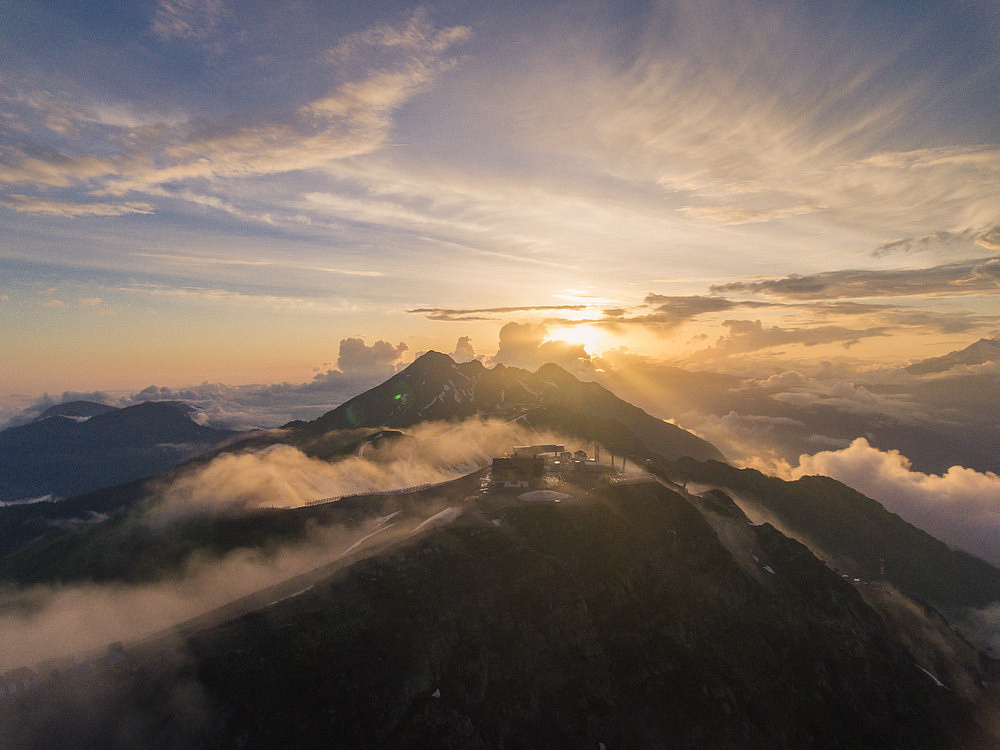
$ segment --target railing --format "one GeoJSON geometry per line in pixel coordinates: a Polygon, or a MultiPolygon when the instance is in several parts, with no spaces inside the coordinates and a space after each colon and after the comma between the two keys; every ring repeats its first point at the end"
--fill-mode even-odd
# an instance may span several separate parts
{"type": "Polygon", "coordinates": [[[363,497],[379,497],[399,495],[415,493],[423,491],[448,484],[464,477],[457,477],[435,483],[427,483],[419,485],[389,490],[362,492],[339,496],[324,498],[306,502],[304,506],[313,506],[348,499],[363,497]]]}

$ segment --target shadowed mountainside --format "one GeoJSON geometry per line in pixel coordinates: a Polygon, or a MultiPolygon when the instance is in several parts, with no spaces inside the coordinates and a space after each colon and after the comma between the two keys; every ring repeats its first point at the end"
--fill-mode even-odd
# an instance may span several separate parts
{"type": "Polygon", "coordinates": [[[793,482],[765,475],[753,469],[738,469],[716,461],[698,462],[688,458],[653,466],[654,471],[677,482],[720,487],[732,493],[748,512],[772,521],[786,532],[809,544],[815,553],[850,576],[872,581],[880,580],[882,566],[887,581],[913,597],[931,602],[943,608],[978,607],[1000,600],[1000,571],[981,559],[959,550],[953,550],[944,543],[887,510],[878,502],[829,477],[807,476],[793,482]]]}
{"type": "Polygon", "coordinates": [[[583,417],[619,423],[643,445],[646,451],[668,458],[690,456],[703,460],[724,460],[722,454],[711,444],[624,401],[597,383],[580,381],[556,364],[546,364],[535,372],[499,365],[489,370],[478,361],[456,364],[449,356],[436,352],[428,352],[382,384],[350,400],[312,422],[291,424],[286,427],[309,434],[320,434],[330,430],[357,427],[405,427],[427,420],[455,420],[475,416],[530,417],[536,410],[545,409],[549,413],[544,419],[546,426],[558,429],[561,422],[583,417]]]}
{"type": "MultiPolygon", "coordinates": [[[[748,526],[718,497],[702,512],[680,495],[650,483],[604,489],[572,503],[489,505],[487,497],[467,507],[459,520],[356,563],[297,594],[229,622],[178,632],[176,642],[132,647],[91,673],[70,672],[43,685],[45,704],[26,702],[3,722],[8,747],[25,746],[24,738],[58,747],[121,747],[152,742],[161,747],[510,747],[937,748],[969,733],[985,742],[993,740],[974,720],[974,700],[939,686],[853,587],[816,560],[807,549],[768,526],[748,526]],[[727,548],[720,535],[739,539],[727,548]]],[[[968,680],[979,680],[981,665],[972,660],[968,680]]]]}
{"type": "Polygon", "coordinates": [[[164,401],[143,403],[120,409],[90,402],[73,402],[52,407],[32,423],[0,431],[0,503],[50,495],[66,498],[156,474],[233,437],[236,433],[196,424],[190,417],[195,409],[180,402],[164,401]]]}

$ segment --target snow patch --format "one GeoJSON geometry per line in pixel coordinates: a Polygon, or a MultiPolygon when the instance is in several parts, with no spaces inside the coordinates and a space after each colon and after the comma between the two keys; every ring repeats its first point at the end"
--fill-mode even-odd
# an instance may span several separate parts
{"type": "Polygon", "coordinates": [[[930,677],[938,687],[946,687],[937,677],[927,670],[923,668],[918,665],[915,665],[919,670],[930,677]]]}
{"type": "Polygon", "coordinates": [[[401,513],[403,511],[396,511],[388,515],[376,518],[376,522],[377,526],[383,526],[401,513]]]}
{"type": "Polygon", "coordinates": [[[454,520],[460,516],[462,512],[461,508],[452,506],[440,511],[424,521],[410,533],[413,534],[435,525],[440,525],[448,523],[454,520]]]}
{"type": "Polygon", "coordinates": [[[0,501],[0,508],[4,507],[42,503],[49,503],[58,502],[62,499],[52,494],[47,494],[42,496],[12,500],[10,501],[0,501]]]}

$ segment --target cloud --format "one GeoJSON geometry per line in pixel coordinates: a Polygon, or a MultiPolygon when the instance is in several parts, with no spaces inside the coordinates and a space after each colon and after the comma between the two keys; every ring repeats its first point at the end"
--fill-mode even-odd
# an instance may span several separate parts
{"type": "Polygon", "coordinates": [[[961,244],[969,244],[973,243],[989,249],[1000,249],[1000,245],[996,248],[989,248],[988,233],[978,232],[968,229],[960,232],[941,230],[927,234],[918,238],[907,237],[883,243],[872,252],[873,256],[878,257],[898,252],[903,253],[926,250],[930,248],[941,247],[949,247],[961,244]],[[983,244],[984,239],[987,244],[983,244]]]}
{"type": "Polygon", "coordinates": [[[78,299],[78,303],[83,306],[92,307],[100,306],[104,302],[100,297],[93,297],[91,298],[82,298],[78,299]]]}
{"type": "Polygon", "coordinates": [[[387,24],[380,24],[351,36],[339,45],[333,53],[339,57],[349,57],[357,54],[359,48],[367,46],[378,47],[389,50],[399,50],[405,53],[416,51],[432,51],[442,53],[454,44],[469,40],[473,34],[469,28],[461,26],[452,27],[441,30],[434,29],[424,8],[417,8],[408,20],[401,28],[387,24]]]}
{"type": "MultiPolygon", "coordinates": [[[[405,537],[442,509],[443,502],[431,500],[419,511],[409,511],[397,519],[374,519],[349,528],[337,525],[310,526],[305,540],[270,549],[236,549],[221,557],[206,549],[193,549],[183,568],[161,582],[133,586],[115,583],[0,588],[0,664],[25,665],[53,657],[66,657],[105,647],[112,642],[137,640],[276,583],[341,559],[350,551],[352,563],[367,545],[405,537]]],[[[460,424],[423,424],[410,433],[410,439],[375,447],[332,463],[311,458],[291,446],[281,445],[253,453],[223,454],[158,486],[146,505],[136,510],[130,521],[176,534],[175,521],[194,515],[240,514],[260,507],[297,507],[311,500],[359,492],[376,492],[447,480],[487,465],[491,458],[517,444],[538,441],[575,445],[561,436],[535,431],[499,420],[470,420],[460,424]]]]}
{"type": "Polygon", "coordinates": [[[149,203],[133,201],[118,203],[82,202],[84,203],[61,200],[57,200],[17,194],[0,195],[0,204],[21,212],[52,215],[67,218],[86,216],[120,216],[130,214],[153,214],[153,207],[149,203]]]}
{"type": "MultiPolygon", "coordinates": [[[[662,4],[649,9],[643,20],[644,35],[625,61],[599,54],[603,44],[611,48],[620,40],[590,28],[568,41],[556,21],[539,29],[551,42],[510,73],[523,79],[519,97],[497,98],[495,111],[516,104],[531,113],[515,123],[517,134],[553,151],[592,161],[623,181],[656,183],[680,215],[732,226],[809,214],[812,223],[884,234],[887,226],[905,228],[901,235],[920,236],[925,226],[977,226],[996,219],[996,204],[990,198],[1000,164],[1000,151],[988,144],[885,152],[927,115],[927,100],[937,101],[940,113],[950,112],[958,92],[950,85],[939,34],[926,30],[955,22],[957,17],[930,10],[911,42],[887,44],[873,27],[858,27],[856,17],[806,4],[792,9],[755,2],[752,13],[738,13],[722,2],[662,4]]],[[[981,126],[989,120],[980,103],[969,102],[981,126]]],[[[985,58],[972,64],[986,80],[992,65],[985,58]]]]}
{"type": "Polygon", "coordinates": [[[956,465],[942,475],[926,474],[912,470],[909,460],[897,451],[882,451],[872,447],[865,438],[858,438],[848,447],[838,451],[827,451],[800,457],[798,466],[789,472],[792,478],[813,474],[831,476],[882,503],[887,509],[953,546],[974,554],[1000,567],[1000,477],[990,472],[982,473],[956,465]]]}
{"type": "Polygon", "coordinates": [[[460,363],[478,359],[471,343],[471,337],[464,336],[459,338],[456,344],[455,351],[450,355],[454,361],[460,363]]]}
{"type": "MultiPolygon", "coordinates": [[[[406,21],[398,35],[411,41],[406,47],[384,27],[365,42],[374,49],[391,47],[398,55],[379,61],[368,59],[370,67],[360,70],[354,59],[354,77],[341,81],[303,105],[244,125],[234,119],[214,122],[194,119],[181,123],[161,122],[151,133],[148,126],[118,128],[113,136],[103,132],[101,147],[88,152],[51,145],[16,143],[5,149],[5,160],[0,166],[0,183],[87,189],[87,195],[119,196],[142,191],[155,196],[167,186],[193,181],[232,180],[321,168],[335,161],[376,151],[386,142],[396,111],[413,97],[428,89],[437,76],[457,64],[445,54],[449,46],[465,40],[469,31],[460,27],[434,29],[420,10],[406,21]]],[[[162,0],[152,27],[162,38],[205,39],[225,13],[222,3],[216,0],[162,0]]],[[[43,201],[22,196],[7,201],[12,207],[66,215],[135,213],[153,210],[146,204],[135,202],[119,204],[79,202],[78,208],[65,201],[43,201]]],[[[338,69],[328,58],[325,79],[342,76],[348,65],[338,69]]],[[[63,119],[84,121],[87,114],[70,110],[63,119]]],[[[217,196],[201,196],[197,201],[223,204],[217,196]]],[[[184,190],[171,195],[184,199],[184,190]]]]}
{"type": "Polygon", "coordinates": [[[147,258],[182,268],[186,267],[243,266],[251,268],[284,268],[308,271],[317,271],[340,275],[366,277],[385,277],[383,272],[371,270],[351,269],[321,266],[262,258],[198,255],[181,252],[170,253],[156,252],[135,252],[130,255],[139,258],[147,258]]]}
{"type": "MultiPolygon", "coordinates": [[[[66,658],[104,648],[114,642],[139,640],[234,600],[339,558],[358,540],[376,530],[369,525],[351,531],[340,527],[318,527],[304,543],[287,546],[269,555],[257,550],[239,549],[221,557],[193,554],[183,576],[167,582],[128,586],[116,583],[40,586],[18,589],[7,587],[0,591],[0,663],[8,665],[27,665],[51,658],[66,658]]],[[[387,529],[378,540],[392,533],[387,529]]]]}
{"type": "Polygon", "coordinates": [[[175,387],[151,385],[136,392],[86,392],[66,391],[58,399],[45,394],[32,403],[12,409],[5,428],[29,422],[53,405],[75,400],[91,400],[119,407],[150,401],[181,401],[198,409],[202,420],[216,428],[238,430],[276,427],[294,420],[311,420],[334,408],[350,398],[377,385],[394,372],[399,363],[399,359],[408,349],[404,342],[394,346],[380,340],[369,346],[358,338],[341,341],[338,367],[347,369],[327,369],[316,374],[312,380],[304,383],[287,383],[238,385],[204,382],[198,385],[175,387]]]}
{"type": "Polygon", "coordinates": [[[734,308],[746,306],[753,307],[767,306],[767,303],[751,303],[737,302],[722,297],[692,296],[668,296],[656,294],[648,294],[645,299],[645,304],[655,310],[655,314],[623,319],[623,323],[633,319],[638,322],[651,323],[659,322],[670,325],[677,325],[707,313],[728,311],[734,308]]]}
{"type": "Polygon", "coordinates": [[[144,401],[172,400],[181,401],[197,408],[209,425],[220,429],[245,430],[276,427],[294,420],[308,420],[316,418],[356,394],[376,385],[382,379],[377,376],[348,376],[336,370],[331,370],[306,383],[299,384],[281,383],[266,385],[232,385],[205,382],[199,385],[176,388],[151,385],[137,393],[121,395],[113,403],[123,406],[144,401]]]}
{"type": "Polygon", "coordinates": [[[172,286],[150,283],[135,283],[130,285],[116,287],[114,291],[143,295],[221,303],[245,307],[258,306],[297,311],[309,310],[319,313],[342,313],[353,308],[350,302],[338,299],[311,297],[298,297],[237,291],[229,289],[198,286],[172,286]]]}
{"type": "Polygon", "coordinates": [[[339,369],[346,374],[393,372],[396,364],[408,348],[406,344],[402,342],[395,346],[380,339],[369,347],[361,338],[345,338],[340,343],[337,365],[339,369]]]}
{"type": "Polygon", "coordinates": [[[535,305],[533,306],[520,306],[485,308],[451,309],[445,308],[419,308],[406,310],[410,313],[423,315],[432,320],[447,321],[497,320],[510,313],[527,312],[574,311],[587,309],[588,305],[535,305]]]}
{"type": "Polygon", "coordinates": [[[798,380],[795,374],[784,373],[776,378],[768,378],[758,384],[766,388],[778,386],[779,390],[770,395],[770,400],[800,408],[805,415],[811,409],[819,406],[853,414],[873,416],[890,416],[904,423],[920,418],[924,414],[917,403],[904,395],[882,395],[854,382],[843,380],[822,381],[818,380],[798,380]]]}
{"type": "Polygon", "coordinates": [[[281,443],[259,451],[223,454],[174,478],[154,492],[151,513],[154,517],[209,513],[237,513],[260,507],[298,507],[318,499],[390,490],[446,481],[479,469],[520,441],[529,440],[528,428],[498,420],[470,420],[458,425],[447,423],[423,423],[406,432],[412,439],[364,449],[358,454],[330,462],[310,457],[297,448],[281,443]]]}
{"type": "Polygon", "coordinates": [[[1000,258],[994,258],[985,261],[973,268],[972,275],[974,279],[990,281],[991,279],[995,283],[1000,281],[1000,258]]]}
{"type": "Polygon", "coordinates": [[[560,340],[547,340],[548,330],[543,324],[509,322],[504,325],[499,331],[499,347],[497,352],[489,361],[491,365],[500,363],[534,370],[543,364],[550,362],[575,370],[591,368],[591,359],[582,344],[573,344],[560,340]]]}
{"type": "MultiPolygon", "coordinates": [[[[748,466],[765,470],[771,469],[774,465],[785,466],[781,464],[782,446],[789,433],[798,434],[806,427],[801,420],[786,416],[744,414],[731,410],[724,414],[714,414],[691,410],[683,413],[668,421],[696,434],[719,448],[733,466],[748,466]]],[[[816,447],[827,447],[832,443],[839,447],[848,442],[826,440],[830,441],[816,447]]]]}
{"type": "Polygon", "coordinates": [[[937,295],[994,294],[1000,286],[1000,258],[981,258],[919,269],[871,270],[846,270],[755,281],[741,281],[709,286],[711,291],[721,293],[749,293],[804,300],[937,295]]]}
{"type": "Polygon", "coordinates": [[[976,244],[989,250],[994,251],[1000,251],[1000,226],[993,227],[993,228],[976,239],[976,244]]]}
{"type": "Polygon", "coordinates": [[[210,37],[226,13],[223,0],[159,0],[150,27],[152,32],[160,39],[165,41],[173,39],[192,40],[204,40],[210,37]]]}
{"type": "Polygon", "coordinates": [[[779,219],[811,213],[825,209],[825,207],[805,204],[774,209],[750,209],[734,205],[717,204],[713,205],[699,205],[683,206],[679,210],[683,213],[696,219],[726,225],[736,225],[767,222],[779,219]]]}
{"type": "Polygon", "coordinates": [[[679,320],[684,320],[708,312],[728,311],[739,304],[721,297],[687,296],[667,296],[655,294],[649,294],[645,299],[646,304],[671,317],[675,317],[679,320]]]}
{"type": "Polygon", "coordinates": [[[727,320],[722,323],[729,331],[728,336],[720,338],[714,349],[708,351],[717,354],[741,354],[779,346],[800,345],[808,347],[834,343],[838,343],[845,347],[850,347],[864,338],[884,336],[889,335],[889,329],[882,327],[873,327],[865,329],[854,329],[837,326],[826,326],[789,328],[777,326],[765,327],[760,320],[727,320]]]}

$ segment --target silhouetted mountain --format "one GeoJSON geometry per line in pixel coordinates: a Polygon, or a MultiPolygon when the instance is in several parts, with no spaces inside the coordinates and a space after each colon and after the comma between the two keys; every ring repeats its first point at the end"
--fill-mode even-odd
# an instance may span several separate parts
{"type": "Polygon", "coordinates": [[[48,418],[59,416],[82,420],[104,413],[115,410],[115,407],[96,402],[78,400],[58,404],[48,408],[32,421],[38,422],[48,418]]]}
{"type": "Polygon", "coordinates": [[[195,410],[184,403],[166,401],[143,403],[120,409],[90,402],[75,402],[50,408],[37,421],[0,431],[0,503],[48,496],[68,497],[155,474],[232,437],[235,433],[196,424],[190,417],[195,410]]]}
{"type": "Polygon", "coordinates": [[[945,372],[955,367],[963,365],[979,365],[991,361],[1000,362],[1000,339],[981,339],[965,348],[942,356],[919,361],[906,367],[906,371],[915,375],[920,375],[945,372]]]}
{"type": "Polygon", "coordinates": [[[501,365],[488,369],[478,361],[457,364],[447,355],[432,351],[421,356],[408,367],[381,384],[309,423],[293,423],[287,426],[312,434],[354,427],[406,427],[426,420],[456,420],[479,415],[523,419],[533,424],[559,429],[567,426],[586,439],[602,440],[601,434],[610,426],[616,433],[607,442],[639,442],[647,452],[667,457],[691,456],[703,460],[724,460],[722,454],[711,444],[624,401],[597,383],[580,381],[556,364],[545,364],[536,373],[501,365]],[[581,434],[581,427],[589,420],[588,434],[581,434]]]}
{"type": "Polygon", "coordinates": [[[470,498],[460,518],[287,592],[275,590],[254,612],[228,620],[202,619],[148,644],[124,644],[88,669],[74,668],[46,677],[32,699],[0,705],[5,746],[17,747],[492,748],[895,748],[986,747],[997,738],[976,721],[986,667],[964,643],[920,614],[906,615],[913,630],[924,626],[931,646],[919,652],[899,637],[901,613],[890,619],[800,545],[767,526],[750,526],[724,495],[702,503],[654,484],[612,487],[561,505],[470,498]]]}

